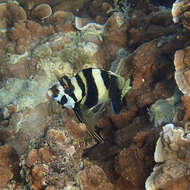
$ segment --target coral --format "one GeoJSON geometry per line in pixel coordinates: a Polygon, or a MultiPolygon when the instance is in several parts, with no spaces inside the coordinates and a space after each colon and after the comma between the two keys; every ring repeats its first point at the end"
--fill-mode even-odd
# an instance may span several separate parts
{"type": "Polygon", "coordinates": [[[144,186],[144,182],[148,175],[149,175],[150,169],[150,168],[153,164],[153,156],[150,150],[153,149],[155,142],[154,143],[155,140],[151,137],[156,135],[155,131],[150,132],[146,131],[142,131],[142,132],[137,133],[135,137],[133,139],[133,143],[127,148],[122,149],[116,158],[115,163],[115,169],[118,174],[122,179],[131,184],[131,188],[143,188],[144,186]]]}
{"type": "Polygon", "coordinates": [[[70,121],[72,122],[68,122],[66,125],[66,128],[67,130],[74,138],[79,139],[83,137],[86,130],[86,128],[85,124],[81,123],[77,123],[74,121],[70,121]]]}
{"type": "Polygon", "coordinates": [[[98,64],[94,58],[98,50],[98,46],[94,43],[90,42],[85,43],[83,42],[78,41],[80,42],[74,40],[74,42],[65,47],[63,50],[62,58],[64,62],[68,62],[68,63],[72,64],[77,71],[82,67],[82,68],[95,67],[95,65],[99,65],[98,64]]]}
{"type": "Polygon", "coordinates": [[[184,112],[185,112],[184,116],[183,121],[189,121],[190,117],[189,113],[190,114],[189,108],[190,108],[189,106],[190,102],[190,97],[185,95],[183,96],[182,96],[181,100],[182,100],[184,107],[184,112]]]}
{"type": "Polygon", "coordinates": [[[90,189],[94,189],[101,190],[103,187],[105,190],[110,189],[108,190],[113,190],[113,185],[110,183],[109,182],[104,172],[101,168],[96,165],[91,165],[93,166],[89,167],[82,171],[78,173],[78,177],[82,186],[84,190],[90,189]]]}
{"type": "Polygon", "coordinates": [[[7,145],[2,145],[4,146],[0,146],[0,188],[3,189],[7,186],[8,182],[13,178],[17,177],[18,179],[19,173],[19,160],[18,156],[16,152],[11,146],[7,145]]]}
{"type": "Polygon", "coordinates": [[[174,189],[172,190],[179,189],[177,190],[186,189],[190,186],[189,185],[188,176],[190,175],[189,172],[189,166],[190,168],[189,159],[189,131],[185,131],[183,128],[177,127],[172,124],[168,124],[163,127],[163,129],[162,133],[161,133],[156,145],[156,149],[154,154],[154,158],[157,163],[163,163],[159,165],[154,167],[154,169],[152,173],[149,177],[146,182],[146,189],[149,190],[155,190],[160,189],[160,188],[164,190],[169,189],[174,189]]]}
{"type": "Polygon", "coordinates": [[[31,17],[34,18],[42,20],[47,18],[51,16],[52,12],[52,10],[50,6],[47,4],[43,3],[41,4],[40,4],[34,7],[31,11],[31,17]]]}
{"type": "Polygon", "coordinates": [[[176,72],[175,73],[175,79],[177,84],[179,88],[184,94],[189,95],[190,91],[189,78],[189,48],[190,48],[189,46],[184,49],[185,50],[180,50],[176,51],[175,56],[174,63],[176,72]]]}
{"type": "MultiPolygon", "coordinates": [[[[2,168],[5,175],[1,175],[0,179],[5,178],[3,188],[12,190],[21,189],[51,190],[58,189],[103,189],[140,190],[144,189],[144,183],[154,164],[153,157],[155,143],[161,128],[155,128],[153,123],[149,121],[148,106],[156,125],[165,122],[177,121],[181,127],[186,121],[185,132],[188,136],[189,104],[188,93],[182,97],[182,102],[178,102],[182,113],[181,119],[175,117],[179,114],[177,105],[168,98],[174,95],[176,87],[174,76],[174,66],[172,62],[175,51],[181,49],[175,60],[176,73],[188,75],[188,43],[184,50],[184,45],[188,40],[182,29],[173,23],[170,10],[162,7],[154,6],[156,2],[144,0],[113,1],[97,0],[92,1],[86,0],[53,0],[36,0],[12,2],[2,0],[0,6],[0,114],[0,149],[8,146],[13,147],[16,151],[13,155],[10,162],[14,167],[7,166],[2,168]],[[90,137],[85,136],[86,126],[78,122],[74,113],[60,106],[47,97],[47,90],[63,75],[71,76],[80,70],[88,67],[96,67],[108,69],[122,75],[125,79],[133,78],[132,90],[124,97],[123,108],[119,115],[113,115],[108,105],[103,105],[95,114],[95,129],[105,140],[105,144],[98,144],[90,137]],[[158,114],[163,112],[171,114],[163,114],[161,118],[158,114]]],[[[179,145],[175,143],[167,147],[178,148],[175,159],[165,161],[166,168],[174,163],[175,167],[170,172],[176,171],[178,161],[185,163],[185,167],[189,168],[188,161],[188,148],[182,144],[186,141],[179,145]]],[[[175,13],[184,27],[188,28],[188,1],[182,1],[185,9],[177,8],[175,13]]],[[[182,177],[175,180],[181,180],[180,185],[189,183],[182,177]]],[[[10,160],[9,154],[5,154],[4,160],[10,160]]],[[[168,5],[172,2],[164,2],[168,5]]],[[[186,79],[188,87],[188,76],[186,79]]]]}
{"type": "Polygon", "coordinates": [[[15,2],[13,2],[9,1],[11,2],[1,3],[0,4],[0,18],[6,21],[9,25],[14,23],[17,22],[21,21],[21,22],[26,20],[27,18],[27,16],[25,10],[15,2]]]}
{"type": "Polygon", "coordinates": [[[164,123],[170,123],[172,122],[176,112],[176,108],[174,104],[174,102],[172,102],[168,99],[164,100],[165,99],[159,99],[152,105],[151,106],[149,110],[150,120],[153,121],[154,121],[154,125],[157,127],[164,123]]]}
{"type": "Polygon", "coordinates": [[[100,24],[94,23],[90,20],[92,19],[85,18],[75,17],[75,26],[78,30],[82,31],[86,31],[89,30],[95,33],[99,33],[97,32],[101,33],[103,31],[104,27],[105,26],[100,24]]]}
{"type": "Polygon", "coordinates": [[[74,32],[75,30],[73,26],[74,15],[70,12],[62,11],[56,11],[53,15],[53,19],[55,23],[55,30],[59,32],[74,32]]]}
{"type": "Polygon", "coordinates": [[[184,14],[185,17],[188,16],[188,10],[187,12],[189,0],[176,0],[174,4],[173,2],[172,12],[171,10],[172,14],[174,23],[178,23],[181,15],[184,14]]]}

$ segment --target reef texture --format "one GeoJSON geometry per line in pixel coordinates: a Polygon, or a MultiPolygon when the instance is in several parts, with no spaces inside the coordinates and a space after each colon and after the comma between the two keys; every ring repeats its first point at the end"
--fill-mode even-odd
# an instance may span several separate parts
{"type": "Polygon", "coordinates": [[[33,0],[27,1],[23,0],[11,1],[1,0],[0,5],[0,189],[11,190],[43,190],[103,190],[145,190],[145,183],[147,190],[165,189],[175,190],[188,189],[189,152],[188,147],[189,140],[188,129],[190,100],[189,95],[189,36],[188,11],[189,1],[176,1],[171,8],[172,1],[168,1],[130,0],[124,1],[96,0],[92,1],[86,0],[33,0]],[[114,115],[107,104],[95,114],[97,129],[105,140],[105,144],[97,144],[86,132],[86,126],[78,121],[72,110],[63,109],[55,102],[47,97],[47,91],[57,80],[60,76],[65,75],[71,76],[80,70],[89,67],[104,68],[115,72],[126,78],[133,77],[133,86],[124,98],[123,109],[119,115],[114,115]],[[171,124],[165,126],[159,137],[162,126],[172,122],[178,127],[171,124]],[[154,167],[155,161],[164,163],[154,167]],[[184,94],[179,93],[178,86],[184,94]]]}
{"type": "Polygon", "coordinates": [[[189,134],[189,129],[184,129],[180,127],[177,127],[172,124],[168,124],[164,126],[159,139],[158,139],[154,156],[155,161],[160,164],[154,167],[154,169],[152,173],[146,182],[146,190],[156,190],[161,189],[166,190],[171,189],[175,190],[188,189],[190,185],[189,177],[190,173],[189,171],[190,166],[189,151],[189,145],[190,141],[189,134]]]}

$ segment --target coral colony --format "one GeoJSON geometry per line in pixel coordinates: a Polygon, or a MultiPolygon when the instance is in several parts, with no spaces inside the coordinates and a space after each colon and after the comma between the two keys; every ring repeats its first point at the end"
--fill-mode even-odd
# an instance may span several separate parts
{"type": "Polygon", "coordinates": [[[189,189],[190,185],[189,179],[190,163],[189,155],[190,88],[189,75],[190,55],[189,37],[190,27],[189,19],[190,11],[189,6],[190,0],[163,1],[145,0],[54,0],[27,0],[2,0],[0,4],[0,189],[13,190],[71,190],[91,189],[96,190],[133,190],[180,190],[189,189]]]}

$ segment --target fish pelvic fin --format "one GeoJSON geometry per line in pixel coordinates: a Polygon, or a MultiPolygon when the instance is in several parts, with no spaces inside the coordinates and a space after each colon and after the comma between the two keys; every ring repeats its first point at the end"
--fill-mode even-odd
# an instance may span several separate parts
{"type": "Polygon", "coordinates": [[[74,111],[79,121],[85,124],[87,129],[87,131],[91,137],[95,138],[99,143],[104,143],[104,139],[99,135],[96,133],[94,127],[95,129],[95,121],[94,116],[92,111],[88,111],[90,110],[88,109],[83,105],[81,105],[79,106],[75,108],[74,107],[74,111]]]}

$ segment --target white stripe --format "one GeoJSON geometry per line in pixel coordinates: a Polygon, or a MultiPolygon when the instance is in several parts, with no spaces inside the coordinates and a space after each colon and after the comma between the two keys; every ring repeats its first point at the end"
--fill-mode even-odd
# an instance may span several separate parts
{"type": "Polygon", "coordinates": [[[101,75],[101,70],[99,69],[92,69],[92,75],[96,84],[98,92],[98,104],[103,103],[107,101],[108,101],[108,90],[107,90],[101,75]]]}
{"type": "Polygon", "coordinates": [[[71,82],[74,88],[74,92],[73,92],[76,98],[77,98],[77,102],[79,102],[82,98],[82,91],[79,85],[78,84],[77,79],[76,81],[76,77],[72,77],[71,80],[71,82]]]}
{"type": "Polygon", "coordinates": [[[73,109],[75,105],[75,100],[74,102],[73,98],[66,94],[65,95],[67,99],[67,101],[63,106],[70,109],[73,109]]]}
{"type": "Polygon", "coordinates": [[[63,97],[65,94],[64,89],[60,83],[61,82],[57,82],[56,84],[57,88],[59,91],[58,96],[54,98],[56,101],[61,102],[62,95],[63,97]]]}
{"type": "Polygon", "coordinates": [[[64,88],[63,87],[60,83],[61,82],[57,82],[56,84],[57,88],[59,91],[59,92],[58,96],[54,98],[56,101],[61,102],[62,97],[65,96],[67,100],[67,102],[63,105],[61,106],[67,107],[65,108],[73,109],[75,105],[75,102],[72,97],[71,97],[67,94],[64,92],[64,88]]]}

